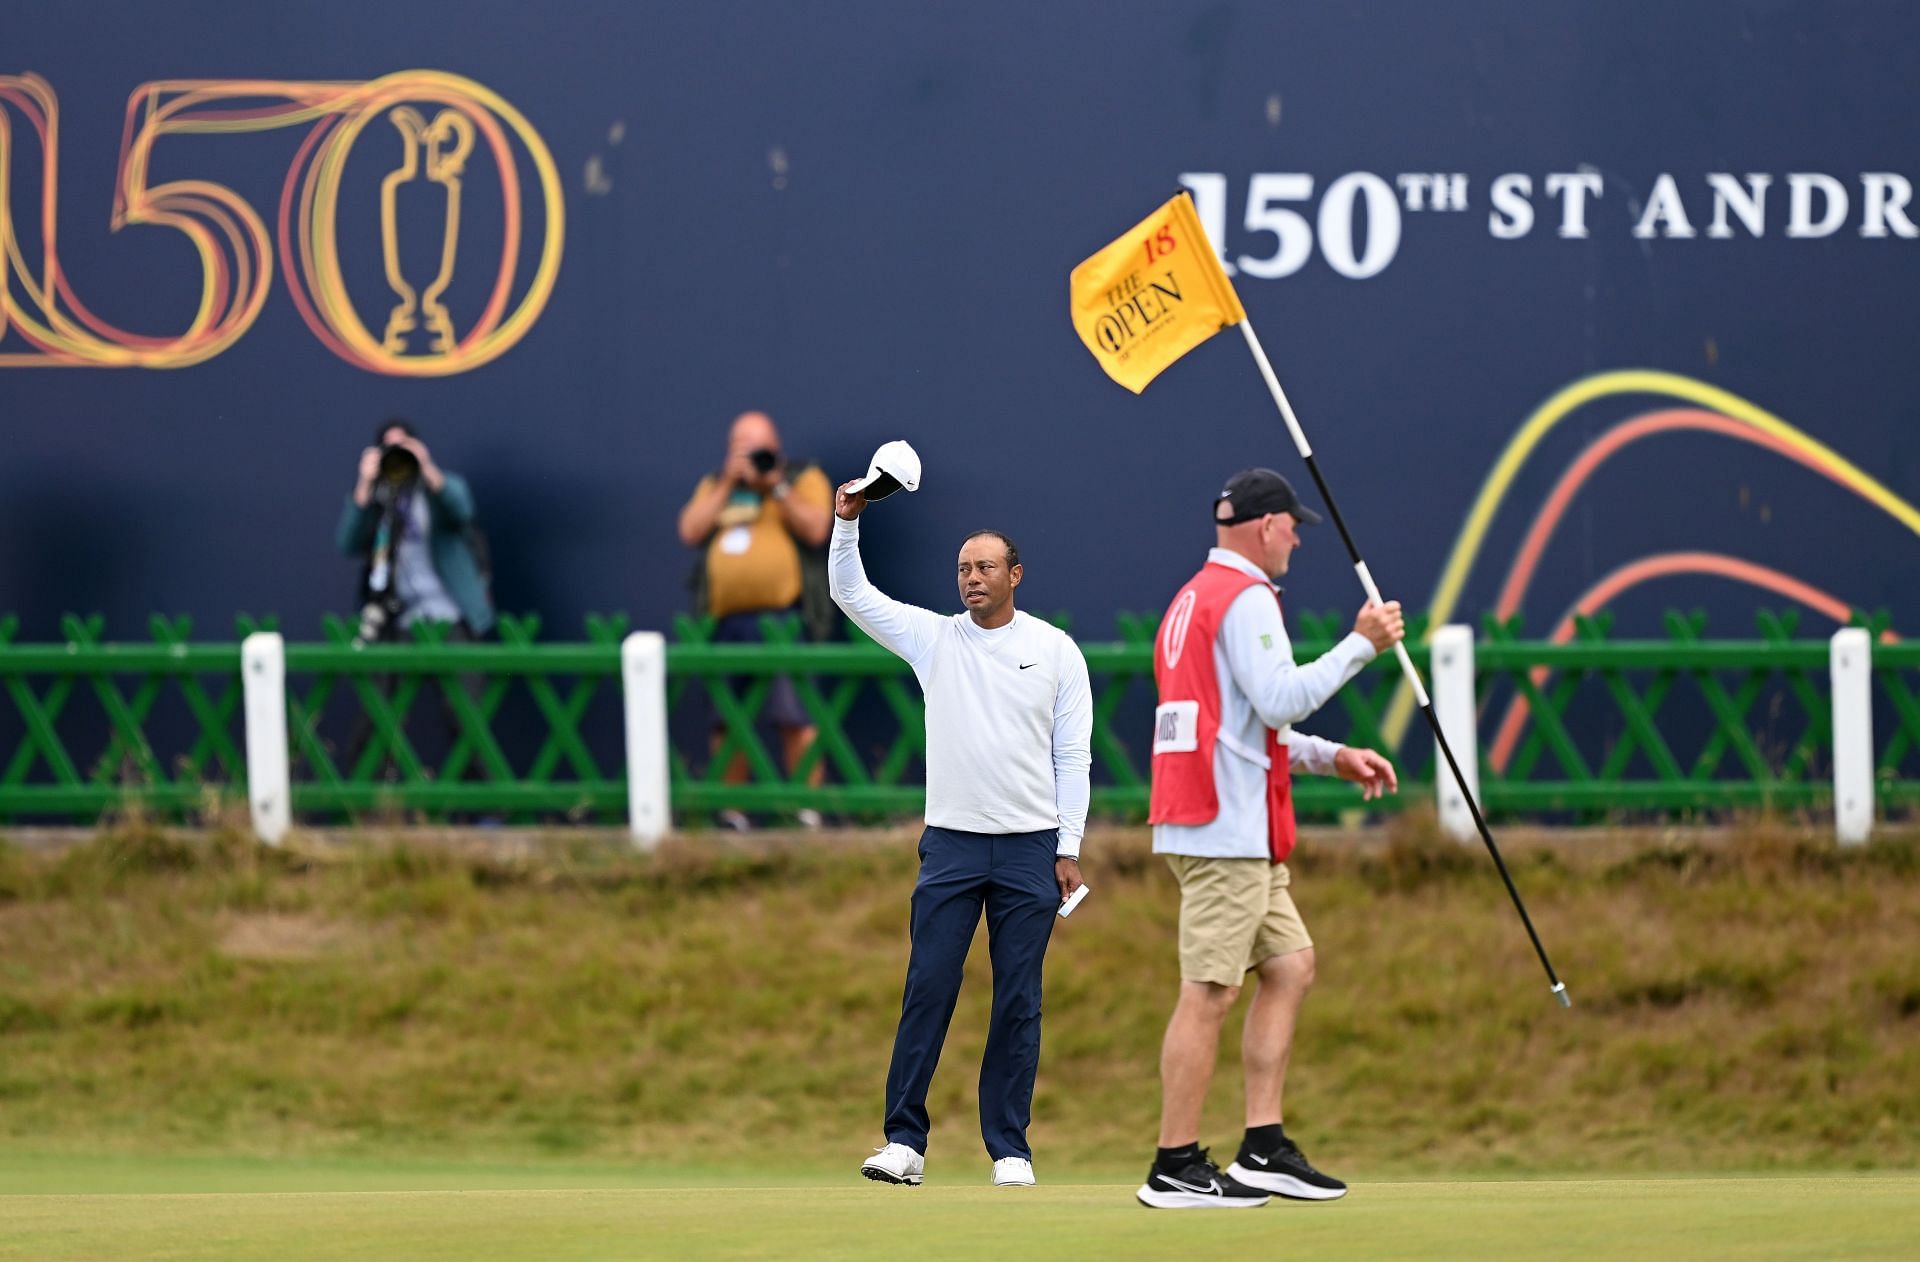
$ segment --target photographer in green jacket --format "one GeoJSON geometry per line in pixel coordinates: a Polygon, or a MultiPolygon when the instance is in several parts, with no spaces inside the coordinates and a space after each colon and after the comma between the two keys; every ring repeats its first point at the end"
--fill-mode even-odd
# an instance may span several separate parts
{"type": "Polygon", "coordinates": [[[381,424],[376,443],[362,452],[356,483],[345,504],[335,538],[342,553],[363,560],[358,641],[399,640],[419,622],[452,623],[455,639],[480,639],[490,632],[495,621],[483,538],[476,526],[473,496],[464,479],[439,467],[409,421],[393,419],[381,424]]]}

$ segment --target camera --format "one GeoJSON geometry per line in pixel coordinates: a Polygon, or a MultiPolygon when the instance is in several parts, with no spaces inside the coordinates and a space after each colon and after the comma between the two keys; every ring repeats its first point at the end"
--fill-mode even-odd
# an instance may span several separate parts
{"type": "Polygon", "coordinates": [[[420,464],[413,452],[398,444],[387,444],[380,449],[379,476],[382,481],[397,484],[413,481],[420,476],[420,464]]]}
{"type": "Polygon", "coordinates": [[[749,452],[748,457],[756,472],[763,476],[773,471],[779,463],[779,454],[776,450],[767,448],[759,448],[749,452]]]}

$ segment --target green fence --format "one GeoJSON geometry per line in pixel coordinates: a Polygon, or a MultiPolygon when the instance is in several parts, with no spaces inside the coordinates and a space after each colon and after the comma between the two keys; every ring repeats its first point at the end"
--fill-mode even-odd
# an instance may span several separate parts
{"type": "MultiPolygon", "coordinates": [[[[1707,640],[1701,618],[1674,614],[1664,640],[1612,641],[1606,620],[1586,620],[1564,645],[1525,639],[1516,625],[1489,625],[1475,649],[1482,798],[1493,815],[1565,815],[1819,806],[1832,796],[1827,639],[1798,637],[1794,618],[1762,615],[1757,640],[1707,640]]],[[[292,810],[310,823],[366,817],[618,821],[626,812],[620,650],[626,619],[591,617],[579,642],[542,642],[537,618],[503,618],[496,643],[455,645],[427,633],[411,644],[354,645],[349,625],[330,619],[320,641],[285,646],[292,810]]],[[[0,622],[0,819],[84,823],[131,803],[174,817],[245,808],[245,740],[238,637],[265,628],[242,619],[234,642],[194,642],[187,619],[152,618],[146,643],[107,642],[100,618],[65,618],[59,643],[19,643],[15,619],[0,622]]],[[[710,644],[704,624],[682,620],[667,653],[673,810],[686,823],[731,806],[776,819],[807,807],[859,821],[918,813],[924,744],[920,692],[905,664],[868,641],[804,644],[794,621],[771,619],[764,645],[710,644]],[[819,737],[791,769],[760,718],[776,677],[788,676],[819,737]],[[747,782],[726,782],[736,765],[747,782]]],[[[1094,811],[1136,819],[1146,808],[1153,619],[1121,616],[1118,641],[1083,644],[1095,688],[1094,811]]],[[[1874,655],[1875,756],[1879,802],[1898,811],[1920,800],[1920,645],[1876,644],[1874,655]]],[[[1304,728],[1388,751],[1402,764],[1402,793],[1378,810],[1430,799],[1433,755],[1419,722],[1390,750],[1385,716],[1401,681],[1390,657],[1375,662],[1304,728]]],[[[1301,813],[1320,817],[1359,807],[1349,785],[1303,777],[1296,790],[1301,813]]],[[[1295,615],[1296,655],[1310,660],[1347,628],[1342,615],[1295,615]]]]}
{"type": "MultiPolygon", "coordinates": [[[[1738,807],[1795,808],[1831,802],[1830,642],[1796,637],[1798,615],[1759,614],[1759,640],[1707,641],[1704,615],[1669,612],[1664,641],[1611,641],[1609,617],[1577,619],[1575,639],[1561,645],[1520,640],[1515,627],[1491,623],[1476,650],[1476,696],[1481,698],[1482,797],[1491,812],[1686,810],[1738,807]],[[1508,758],[1499,762],[1498,717],[1516,697],[1525,703],[1526,720],[1508,758]],[[1688,747],[1676,742],[1664,717],[1691,706],[1695,721],[1682,725],[1694,738],[1688,747]],[[1585,731],[1577,736],[1571,721],[1585,710],[1585,731]]],[[[1878,643],[1872,649],[1876,798],[1895,809],[1920,801],[1920,644],[1878,643]]]]}

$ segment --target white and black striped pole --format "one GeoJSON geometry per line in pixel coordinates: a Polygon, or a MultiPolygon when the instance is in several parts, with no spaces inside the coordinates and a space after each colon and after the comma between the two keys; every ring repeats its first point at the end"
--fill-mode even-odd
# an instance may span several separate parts
{"type": "MultiPolygon", "coordinates": [[[[1558,978],[1472,791],[1442,731],[1424,684],[1403,642],[1395,644],[1398,661],[1447,764],[1459,786],[1481,838],[1493,860],[1549,980],[1552,993],[1563,1007],[1571,1007],[1566,985],[1558,978]]],[[[1320,471],[1302,428],[1248,319],[1244,318],[1238,323],[1271,395],[1349,553],[1355,571],[1369,600],[1385,603],[1320,471]]]]}

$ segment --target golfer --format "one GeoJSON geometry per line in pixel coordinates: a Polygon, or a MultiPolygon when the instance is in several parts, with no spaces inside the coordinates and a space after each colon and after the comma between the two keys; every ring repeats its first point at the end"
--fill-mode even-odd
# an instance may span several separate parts
{"type": "Polygon", "coordinates": [[[1404,633],[1399,603],[1369,604],[1357,617],[1353,633],[1305,668],[1295,665],[1273,580],[1286,573],[1301,525],[1319,522],[1282,476],[1266,468],[1235,474],[1214,503],[1216,542],[1200,572],[1174,597],[1155,643],[1155,674],[1160,696],[1153,749],[1150,812],[1156,853],[1164,854],[1180,886],[1180,995],[1164,1039],[1161,1061],[1163,1108],[1158,1153],[1137,1199],[1154,1208],[1236,1208],[1262,1205],[1270,1194],[1325,1201],[1345,1194],[1346,1184],[1315,1169],[1282,1129],[1282,1091],[1296,1018],[1316,969],[1312,942],[1289,894],[1287,859],[1295,840],[1289,773],[1333,774],[1360,785],[1364,800],[1398,788],[1393,767],[1383,756],[1291,730],[1404,633]],[[1235,1162],[1223,1174],[1198,1144],[1201,1115],[1224,1021],[1249,971],[1258,978],[1243,1034],[1246,1131],[1235,1162]]]}
{"type": "Polygon", "coordinates": [[[1087,667],[1074,641],[1053,626],[1017,611],[1013,602],[1024,573],[1013,541],[994,531],[979,531],[964,539],[957,560],[958,591],[966,612],[949,617],[889,599],[868,582],[858,551],[858,521],[872,490],[891,490],[884,470],[839,487],[829,557],[830,588],[837,605],[873,638],[911,665],[926,697],[926,826],[919,845],[920,869],[911,902],[911,946],[901,1012],[886,1085],[885,1145],[861,1167],[866,1178],[916,1186],[923,1180],[930,1122],[925,1102],[960,989],[965,959],[984,907],[994,983],[991,1019],[979,1080],[980,1123],[995,1186],[1027,1186],[1036,1182],[1026,1134],[1040,1050],[1043,960],[1058,908],[1082,884],[1078,862],[1088,802],[1092,708],[1087,667]]]}

